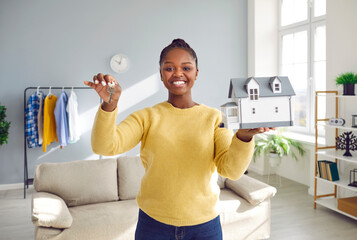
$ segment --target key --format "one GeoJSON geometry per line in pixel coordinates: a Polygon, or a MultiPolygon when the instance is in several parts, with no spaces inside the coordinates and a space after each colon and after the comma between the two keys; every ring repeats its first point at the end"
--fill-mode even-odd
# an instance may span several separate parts
{"type": "Polygon", "coordinates": [[[108,87],[109,86],[107,90],[107,91],[109,94],[109,98],[108,103],[109,103],[111,102],[112,94],[116,92],[115,88],[115,84],[113,83],[108,83],[108,87]]]}

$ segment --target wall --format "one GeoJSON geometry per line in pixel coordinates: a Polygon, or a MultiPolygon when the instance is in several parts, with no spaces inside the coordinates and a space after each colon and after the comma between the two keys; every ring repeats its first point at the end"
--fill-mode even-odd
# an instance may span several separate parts
{"type": "MultiPolygon", "coordinates": [[[[93,0],[79,1],[64,0],[60,1],[32,0],[1,0],[0,5],[0,69],[1,75],[0,102],[8,108],[7,118],[11,123],[9,143],[0,147],[0,185],[20,184],[23,180],[23,97],[24,89],[29,86],[84,86],[83,81],[92,79],[93,75],[99,72],[113,74],[121,84],[124,91],[119,107],[118,122],[133,111],[167,100],[167,92],[161,84],[158,73],[158,63],[160,51],[176,37],[184,38],[195,50],[198,56],[200,74],[193,90],[194,101],[218,108],[227,101],[228,88],[230,77],[247,77],[247,0],[227,0],[169,1],[165,0],[147,1],[131,0],[133,1],[115,0],[97,1],[93,0]],[[109,69],[109,60],[115,53],[124,53],[129,57],[131,65],[128,73],[116,74],[109,69]]],[[[57,144],[52,144],[45,154],[39,149],[29,149],[29,174],[32,178],[34,166],[42,162],[56,162],[99,158],[91,152],[90,135],[93,118],[98,107],[99,100],[94,92],[87,90],[78,90],[79,110],[83,126],[83,134],[80,141],[61,150],[57,144]]],[[[130,154],[138,153],[137,147],[130,154]]],[[[60,90],[52,92],[58,95],[60,90]]]]}

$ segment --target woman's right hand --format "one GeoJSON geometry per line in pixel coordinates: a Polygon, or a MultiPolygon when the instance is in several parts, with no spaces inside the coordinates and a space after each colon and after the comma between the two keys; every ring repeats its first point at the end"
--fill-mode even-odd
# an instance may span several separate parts
{"type": "Polygon", "coordinates": [[[113,76],[109,75],[103,75],[101,72],[93,77],[93,82],[85,81],[84,80],[84,84],[94,89],[98,94],[103,101],[102,108],[105,111],[113,111],[116,107],[122,91],[121,87],[113,76]],[[115,91],[112,95],[110,103],[109,102],[109,96],[108,89],[109,87],[108,83],[115,84],[114,89],[115,87],[115,91]]]}

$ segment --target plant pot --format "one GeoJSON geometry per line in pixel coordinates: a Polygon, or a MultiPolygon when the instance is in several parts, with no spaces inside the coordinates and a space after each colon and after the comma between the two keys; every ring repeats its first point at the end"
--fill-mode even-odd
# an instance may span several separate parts
{"type": "Polygon", "coordinates": [[[274,153],[270,153],[269,156],[269,162],[271,167],[277,167],[279,166],[281,162],[281,158],[277,155],[279,154],[274,153]]]}
{"type": "Polygon", "coordinates": [[[343,95],[355,95],[355,84],[343,84],[343,95]]]}

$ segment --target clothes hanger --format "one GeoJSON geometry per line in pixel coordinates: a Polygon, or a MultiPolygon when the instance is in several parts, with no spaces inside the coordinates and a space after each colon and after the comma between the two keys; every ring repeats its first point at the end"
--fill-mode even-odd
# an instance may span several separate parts
{"type": "Polygon", "coordinates": [[[37,92],[36,92],[38,96],[40,94],[39,91],[40,86],[37,87],[37,92]]]}
{"type": "Polygon", "coordinates": [[[62,93],[64,90],[64,85],[62,88],[62,93]]]}
{"type": "Polygon", "coordinates": [[[49,90],[48,96],[51,96],[52,95],[51,90],[52,87],[50,85],[49,90]]]}

